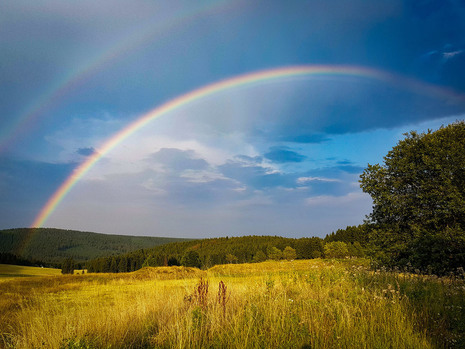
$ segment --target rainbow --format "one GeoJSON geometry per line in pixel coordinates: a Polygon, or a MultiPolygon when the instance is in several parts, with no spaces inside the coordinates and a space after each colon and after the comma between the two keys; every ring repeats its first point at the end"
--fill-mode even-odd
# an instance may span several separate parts
{"type": "Polygon", "coordinates": [[[8,148],[13,141],[33,126],[39,117],[51,109],[70,92],[82,85],[85,80],[95,75],[96,72],[108,66],[111,62],[121,58],[126,54],[130,53],[147,43],[183,25],[187,25],[191,21],[203,16],[213,14],[217,11],[221,11],[226,8],[230,0],[211,0],[198,5],[191,9],[186,9],[182,8],[173,15],[160,22],[154,21],[123,38],[119,38],[116,42],[105,47],[102,50],[72,71],[63,76],[57,80],[27,107],[20,113],[15,122],[0,131],[0,153],[8,148]]]}
{"type": "Polygon", "coordinates": [[[71,189],[99,160],[119,144],[152,121],[191,103],[224,91],[239,87],[243,87],[271,82],[276,80],[318,76],[352,76],[380,80],[398,86],[438,98],[444,98],[450,102],[465,103],[464,96],[456,94],[448,90],[412,79],[382,71],[364,67],[354,66],[308,65],[296,66],[284,67],[250,73],[230,78],[204,86],[173,99],[157,107],[145,114],[110,138],[92,155],[76,168],[49,199],[32,223],[30,228],[41,227],[71,189]]]}

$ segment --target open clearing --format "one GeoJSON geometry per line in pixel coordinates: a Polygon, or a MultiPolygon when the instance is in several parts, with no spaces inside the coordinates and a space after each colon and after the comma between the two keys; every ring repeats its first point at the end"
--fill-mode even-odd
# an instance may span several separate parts
{"type": "Polygon", "coordinates": [[[8,279],[0,284],[0,320],[1,346],[17,348],[284,348],[415,348],[461,347],[463,343],[465,290],[463,280],[421,276],[370,270],[366,260],[316,260],[304,260],[222,265],[203,271],[194,268],[176,267],[144,268],[133,273],[109,274],[62,275],[8,279]]]}

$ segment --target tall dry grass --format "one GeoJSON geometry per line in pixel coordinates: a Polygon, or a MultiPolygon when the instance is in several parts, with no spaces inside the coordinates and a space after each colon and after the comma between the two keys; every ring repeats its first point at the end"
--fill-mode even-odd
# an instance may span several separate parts
{"type": "MultiPolygon", "coordinates": [[[[441,341],[435,340],[425,317],[430,315],[427,304],[424,308],[416,304],[408,287],[419,280],[386,272],[376,273],[368,270],[365,262],[357,261],[314,261],[268,262],[253,264],[217,266],[205,272],[186,268],[147,268],[135,273],[122,274],[61,276],[39,280],[20,280],[0,284],[0,292],[13,302],[0,303],[1,319],[0,329],[3,346],[18,348],[265,348],[430,348],[440,346],[441,341]]],[[[435,295],[445,287],[437,280],[422,281],[426,289],[435,288],[435,295]]],[[[464,294],[458,283],[454,286],[458,297],[464,294]]],[[[454,345],[452,338],[445,344],[449,347],[454,345]]]]}

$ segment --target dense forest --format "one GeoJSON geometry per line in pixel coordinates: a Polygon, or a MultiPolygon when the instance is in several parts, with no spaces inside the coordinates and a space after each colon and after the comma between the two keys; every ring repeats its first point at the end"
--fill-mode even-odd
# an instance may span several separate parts
{"type": "MultiPolygon", "coordinates": [[[[197,240],[167,244],[149,249],[140,250],[123,255],[96,259],[86,263],[89,272],[120,272],[133,271],[145,266],[162,266],[179,265],[202,268],[209,268],[215,265],[231,263],[251,263],[264,261],[270,259],[274,260],[287,259],[310,259],[324,256],[324,240],[318,237],[294,239],[275,236],[245,236],[241,237],[228,237],[197,240]]],[[[354,245],[350,243],[344,244],[350,248],[354,245]]],[[[352,251],[347,251],[348,257],[352,251]]]]}
{"type": "Polygon", "coordinates": [[[144,249],[121,255],[94,259],[86,263],[89,272],[125,272],[134,271],[146,266],[162,266],[181,265],[189,267],[196,267],[206,269],[218,264],[239,263],[253,263],[268,260],[284,260],[321,258],[325,257],[332,258],[358,257],[369,256],[373,249],[370,244],[368,231],[370,227],[366,225],[350,226],[344,229],[340,229],[328,235],[323,239],[316,237],[295,239],[276,236],[248,236],[215,238],[173,243],[162,245],[149,249],[144,249]]]}
{"type": "MultiPolygon", "coordinates": [[[[45,264],[41,261],[37,260],[32,260],[26,259],[11,253],[6,253],[0,252],[0,264],[20,265],[21,266],[42,266],[45,264]]],[[[56,267],[60,265],[59,264],[56,263],[48,266],[56,267]]]]}
{"type": "Polygon", "coordinates": [[[70,265],[79,269],[85,267],[91,272],[126,272],[138,270],[144,266],[156,266],[179,265],[206,268],[219,264],[259,262],[270,259],[276,260],[285,259],[311,259],[325,256],[325,248],[333,241],[344,241],[345,247],[341,257],[362,255],[360,244],[366,245],[357,234],[359,227],[348,227],[344,230],[341,229],[323,239],[316,237],[295,239],[276,236],[256,236],[228,237],[196,240],[109,235],[95,233],[54,229],[38,229],[31,233],[31,229],[13,229],[0,231],[1,251],[12,251],[10,252],[0,252],[0,264],[39,265],[63,268],[65,274],[71,270],[70,265]],[[21,248],[24,250],[22,254],[18,254],[21,248]],[[23,246],[28,239],[27,246],[23,246]]]}
{"type": "Polygon", "coordinates": [[[44,228],[30,229],[32,228],[20,228],[16,229],[0,230],[0,253],[15,255],[17,259],[28,260],[36,264],[39,263],[50,265],[61,264],[65,259],[70,258],[79,263],[100,257],[122,254],[144,248],[149,248],[159,245],[179,241],[185,241],[186,239],[155,237],[125,236],[121,235],[111,235],[60,229],[44,228]]]}

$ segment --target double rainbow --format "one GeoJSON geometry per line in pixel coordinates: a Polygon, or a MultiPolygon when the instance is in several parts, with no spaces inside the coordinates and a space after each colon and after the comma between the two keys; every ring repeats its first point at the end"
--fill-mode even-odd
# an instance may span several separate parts
{"type": "Polygon", "coordinates": [[[113,62],[138,49],[162,37],[171,31],[188,25],[194,20],[225,10],[232,4],[231,0],[209,0],[186,9],[182,8],[171,16],[162,21],[153,21],[148,25],[143,26],[133,33],[129,33],[126,37],[120,38],[111,45],[98,52],[87,60],[52,83],[48,88],[43,90],[42,94],[23,110],[12,124],[0,130],[0,153],[9,147],[22,133],[33,128],[34,123],[74,90],[80,87],[86,80],[91,78],[97,72],[106,68],[113,62]]]}
{"type": "Polygon", "coordinates": [[[456,94],[448,90],[412,79],[365,67],[353,66],[309,65],[307,66],[290,66],[250,73],[234,77],[204,86],[173,99],[159,106],[145,114],[110,138],[92,155],[76,168],[73,172],[60,186],[49,199],[32,223],[30,228],[43,226],[45,222],[71,189],[97,162],[119,144],[152,121],[191,103],[224,91],[235,88],[265,83],[285,78],[289,79],[314,76],[352,76],[378,80],[436,98],[441,98],[449,102],[463,104],[465,103],[464,96],[456,94]]]}

